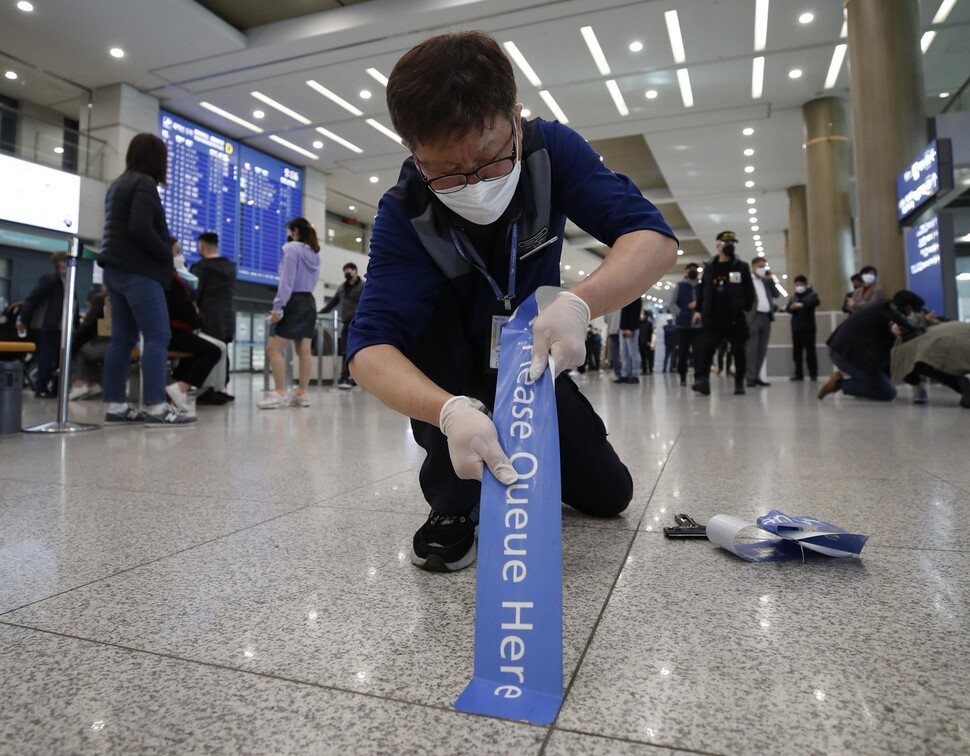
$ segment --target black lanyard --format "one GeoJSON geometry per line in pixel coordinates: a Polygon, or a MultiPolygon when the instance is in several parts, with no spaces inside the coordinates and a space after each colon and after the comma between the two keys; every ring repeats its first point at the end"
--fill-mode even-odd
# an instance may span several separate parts
{"type": "Polygon", "coordinates": [[[451,238],[456,249],[463,258],[486,278],[496,296],[497,300],[503,302],[506,312],[512,312],[512,300],[515,296],[516,267],[517,263],[517,224],[513,224],[510,257],[510,263],[508,283],[508,293],[504,294],[493,277],[488,271],[484,263],[474,249],[471,250],[472,256],[467,253],[460,241],[454,229],[450,229],[451,238]]]}

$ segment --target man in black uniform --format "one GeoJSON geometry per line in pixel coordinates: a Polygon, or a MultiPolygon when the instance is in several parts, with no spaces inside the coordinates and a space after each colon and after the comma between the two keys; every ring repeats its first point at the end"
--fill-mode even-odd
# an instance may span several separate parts
{"type": "Polygon", "coordinates": [[[730,342],[735,361],[735,394],[745,394],[746,344],[749,335],[746,314],[754,305],[755,295],[749,266],[735,257],[737,238],[733,231],[723,231],[716,236],[717,255],[705,265],[697,293],[694,322],[702,324],[702,334],[695,367],[695,382],[691,389],[703,395],[710,395],[709,375],[713,353],[724,338],[730,342]]]}

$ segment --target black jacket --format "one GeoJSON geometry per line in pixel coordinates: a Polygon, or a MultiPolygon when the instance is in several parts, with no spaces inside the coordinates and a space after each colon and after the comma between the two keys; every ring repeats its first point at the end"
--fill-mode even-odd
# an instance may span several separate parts
{"type": "Polygon", "coordinates": [[[36,327],[43,331],[60,331],[64,297],[64,284],[60,275],[56,270],[41,276],[27,297],[16,319],[30,328],[36,327]],[[31,322],[37,313],[39,322],[35,324],[31,322]]]}
{"type": "Polygon", "coordinates": [[[637,331],[640,327],[640,316],[642,308],[642,303],[639,297],[621,309],[619,327],[621,331],[637,331]]]}
{"type": "Polygon", "coordinates": [[[816,292],[810,286],[803,294],[793,293],[786,307],[786,311],[791,313],[791,331],[796,332],[816,331],[815,310],[821,303],[816,292]],[[804,307],[794,310],[790,307],[794,303],[800,303],[804,307]]]}
{"type": "Polygon", "coordinates": [[[235,331],[234,292],[236,277],[236,265],[231,260],[221,257],[204,258],[193,264],[190,270],[199,279],[196,291],[196,298],[202,318],[202,331],[206,334],[225,342],[232,341],[235,331]]]}
{"type": "Polygon", "coordinates": [[[871,373],[886,369],[895,338],[891,331],[891,324],[894,320],[893,314],[890,308],[891,302],[883,302],[867,305],[859,308],[836,328],[827,341],[830,350],[839,355],[854,366],[871,373]]]}
{"type": "MultiPolygon", "coordinates": [[[[756,299],[749,266],[735,257],[729,264],[729,274],[737,274],[737,280],[727,282],[727,287],[730,304],[732,323],[744,318],[744,313],[748,312],[753,306],[756,299]]],[[[712,322],[713,294],[712,266],[719,261],[716,254],[705,265],[696,294],[697,298],[695,312],[701,312],[704,326],[729,324],[716,324],[712,322]]]]}
{"type": "Polygon", "coordinates": [[[348,324],[352,321],[357,308],[364,284],[363,278],[359,277],[357,283],[352,285],[346,282],[340,285],[335,293],[325,304],[319,313],[329,313],[339,305],[339,311],[341,320],[344,324],[348,324]]]}
{"type": "Polygon", "coordinates": [[[153,278],[166,287],[172,279],[174,266],[168,230],[160,197],[154,180],[145,173],[125,172],[108,187],[105,199],[105,221],[101,253],[98,262],[103,267],[112,267],[128,272],[153,278]]]}

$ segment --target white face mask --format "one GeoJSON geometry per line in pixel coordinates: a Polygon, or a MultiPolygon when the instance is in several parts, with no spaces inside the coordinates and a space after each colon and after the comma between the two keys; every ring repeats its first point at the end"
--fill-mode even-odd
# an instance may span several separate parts
{"type": "Polygon", "coordinates": [[[766,266],[762,266],[755,269],[756,275],[760,278],[766,278],[768,272],[766,266]]]}
{"type": "Polygon", "coordinates": [[[799,294],[803,294],[807,291],[807,287],[805,286],[800,285],[795,287],[795,292],[799,294]]]}
{"type": "Polygon", "coordinates": [[[876,279],[876,275],[871,273],[866,273],[861,276],[864,284],[867,285],[872,285],[876,279]]]}
{"type": "Polygon", "coordinates": [[[513,169],[507,176],[489,181],[479,181],[474,184],[468,184],[460,190],[449,194],[436,194],[437,198],[449,209],[472,223],[479,225],[488,225],[498,220],[508,207],[515,193],[521,173],[521,161],[517,160],[513,169]]]}

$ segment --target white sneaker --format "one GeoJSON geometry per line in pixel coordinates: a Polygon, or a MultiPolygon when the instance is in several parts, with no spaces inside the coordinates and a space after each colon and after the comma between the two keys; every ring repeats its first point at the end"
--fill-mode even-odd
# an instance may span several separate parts
{"type": "Polygon", "coordinates": [[[291,407],[309,407],[310,405],[309,399],[307,393],[299,394],[293,391],[289,396],[289,400],[288,405],[291,407]]]}
{"type": "Polygon", "coordinates": [[[71,388],[68,395],[68,399],[72,401],[80,399],[90,394],[90,387],[85,382],[84,384],[76,385],[71,388]]]}
{"type": "Polygon", "coordinates": [[[187,413],[191,411],[191,406],[186,393],[181,391],[177,382],[171,384],[166,387],[166,393],[172,405],[180,412],[187,413]]]}
{"type": "Polygon", "coordinates": [[[261,409],[279,409],[288,407],[290,403],[290,397],[287,395],[281,396],[273,392],[268,392],[265,398],[258,403],[258,407],[261,409]]]}

